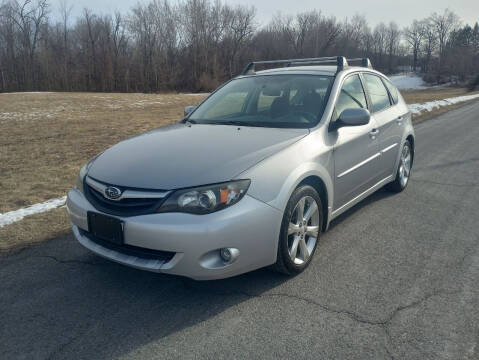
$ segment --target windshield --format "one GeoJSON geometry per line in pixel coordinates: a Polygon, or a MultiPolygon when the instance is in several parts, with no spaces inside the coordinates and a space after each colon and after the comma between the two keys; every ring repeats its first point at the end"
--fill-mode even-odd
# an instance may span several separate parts
{"type": "Polygon", "coordinates": [[[333,77],[329,76],[305,75],[275,75],[271,76],[258,76],[235,79],[225,85],[211,96],[193,112],[189,119],[197,123],[273,127],[309,128],[315,126],[320,120],[326,104],[333,77]]]}

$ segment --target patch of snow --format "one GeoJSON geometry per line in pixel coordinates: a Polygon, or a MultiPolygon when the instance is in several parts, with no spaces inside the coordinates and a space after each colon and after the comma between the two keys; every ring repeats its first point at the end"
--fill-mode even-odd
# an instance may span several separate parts
{"type": "Polygon", "coordinates": [[[389,77],[391,81],[399,90],[414,89],[423,89],[430,88],[426,84],[422,79],[422,78],[414,74],[403,74],[399,75],[393,75],[389,77]]]}
{"type": "Polygon", "coordinates": [[[468,95],[450,98],[439,100],[432,101],[420,104],[409,104],[408,106],[413,114],[418,115],[425,111],[425,112],[429,112],[437,108],[443,107],[479,98],[479,94],[474,94],[472,95],[468,95]]]}
{"type": "Polygon", "coordinates": [[[59,207],[64,205],[66,201],[66,196],[63,197],[49,200],[42,203],[38,203],[25,208],[20,209],[0,214],[0,228],[18,221],[22,220],[24,217],[48,211],[59,207]]]}

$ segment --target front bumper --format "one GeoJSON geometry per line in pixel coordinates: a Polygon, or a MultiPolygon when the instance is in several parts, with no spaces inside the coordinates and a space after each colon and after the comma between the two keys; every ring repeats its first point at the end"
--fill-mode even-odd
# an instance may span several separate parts
{"type": "Polygon", "coordinates": [[[166,259],[136,256],[129,253],[103,246],[88,237],[87,211],[99,212],[91,205],[80,191],[73,189],[68,192],[67,207],[75,238],[86,248],[103,257],[122,264],[144,270],[168,274],[174,274],[200,280],[218,279],[233,276],[272,264],[276,261],[277,247],[282,217],[282,213],[276,209],[247,195],[235,205],[221,211],[206,215],[199,215],[180,213],[163,213],[121,218],[124,222],[124,244],[133,247],[175,253],[171,258],[166,259]],[[239,249],[239,256],[232,264],[226,264],[220,260],[218,249],[227,247],[239,249]]]}

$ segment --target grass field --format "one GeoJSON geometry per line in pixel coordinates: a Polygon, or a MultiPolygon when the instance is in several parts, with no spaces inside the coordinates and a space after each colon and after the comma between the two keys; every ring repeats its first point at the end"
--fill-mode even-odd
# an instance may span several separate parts
{"type": "MultiPolygon", "coordinates": [[[[63,196],[74,184],[80,166],[95,155],[121,140],[181,119],[184,107],[188,105],[195,105],[203,99],[205,95],[163,94],[159,95],[145,94],[56,93],[20,93],[16,94],[0,94],[0,213],[11,211],[53,198],[63,196]]],[[[46,213],[34,215],[16,223],[0,228],[0,251],[15,248],[20,248],[26,245],[47,240],[69,232],[68,222],[64,209],[57,209],[46,213]]],[[[462,95],[466,93],[465,89],[436,89],[409,92],[403,94],[408,103],[418,103],[462,95]]]]}

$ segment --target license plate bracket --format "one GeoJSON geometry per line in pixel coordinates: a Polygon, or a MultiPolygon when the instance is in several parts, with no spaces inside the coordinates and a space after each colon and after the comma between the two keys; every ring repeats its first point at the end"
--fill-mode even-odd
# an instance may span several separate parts
{"type": "Polygon", "coordinates": [[[114,244],[121,245],[123,244],[123,236],[124,222],[116,218],[94,212],[88,212],[87,214],[89,231],[92,235],[100,239],[114,244]]]}

